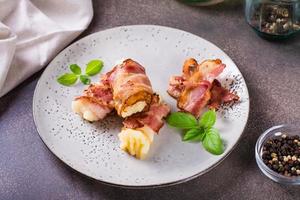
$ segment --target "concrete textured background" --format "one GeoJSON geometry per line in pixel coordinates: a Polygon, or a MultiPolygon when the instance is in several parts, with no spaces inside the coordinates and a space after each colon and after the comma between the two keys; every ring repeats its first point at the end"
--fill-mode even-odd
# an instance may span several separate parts
{"type": "Polygon", "coordinates": [[[4,97],[0,99],[0,199],[134,199],[179,199],[300,199],[300,189],[296,186],[288,186],[276,184],[261,174],[255,162],[254,151],[255,143],[258,137],[263,131],[271,126],[283,123],[299,123],[300,119],[300,63],[300,37],[281,42],[269,42],[258,37],[245,22],[243,8],[243,2],[239,0],[231,0],[219,5],[207,8],[191,7],[174,0],[94,0],[94,6],[95,16],[88,29],[80,37],[87,35],[94,32],[121,25],[142,24],[156,24],[178,28],[193,33],[213,42],[227,53],[236,63],[245,77],[250,93],[251,103],[250,118],[246,129],[237,147],[224,162],[208,173],[189,182],[170,187],[154,189],[140,190],[126,189],[111,187],[89,179],[72,170],[59,160],[48,150],[39,137],[34,125],[32,117],[32,100],[34,89],[41,72],[36,74],[4,97]]]}

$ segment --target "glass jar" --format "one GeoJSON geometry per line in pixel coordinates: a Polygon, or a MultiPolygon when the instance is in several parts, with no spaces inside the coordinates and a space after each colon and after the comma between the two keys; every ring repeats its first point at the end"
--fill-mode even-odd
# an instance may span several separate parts
{"type": "Polygon", "coordinates": [[[299,135],[300,137],[300,127],[298,126],[292,125],[288,125],[284,124],[286,125],[280,125],[272,127],[264,132],[258,139],[255,148],[255,156],[257,164],[259,168],[263,173],[265,175],[269,178],[276,182],[283,184],[298,185],[300,185],[300,176],[285,176],[278,173],[269,168],[264,162],[262,157],[263,151],[263,147],[268,139],[280,136],[284,133],[286,133],[290,135],[299,135]]]}
{"type": "Polygon", "coordinates": [[[191,5],[200,6],[207,6],[223,2],[225,0],[180,0],[183,1],[183,2],[191,5]]]}
{"type": "Polygon", "coordinates": [[[292,35],[300,31],[300,0],[246,0],[245,13],[246,19],[250,26],[261,36],[271,39],[280,39],[287,38],[292,35]]]}

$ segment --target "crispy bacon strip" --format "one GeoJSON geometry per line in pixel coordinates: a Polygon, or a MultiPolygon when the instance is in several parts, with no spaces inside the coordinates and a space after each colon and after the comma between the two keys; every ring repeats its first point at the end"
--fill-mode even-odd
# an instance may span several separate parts
{"type": "Polygon", "coordinates": [[[213,60],[206,60],[200,64],[198,64],[196,60],[192,58],[186,60],[183,66],[183,74],[180,76],[172,76],[169,81],[169,87],[167,92],[168,92],[170,96],[177,99],[187,86],[193,85],[194,84],[198,84],[202,81],[207,81],[211,83],[212,83],[215,78],[224,70],[226,66],[219,59],[213,60]]]}
{"type": "Polygon", "coordinates": [[[199,72],[202,74],[203,78],[203,80],[207,80],[211,82],[222,73],[226,66],[225,63],[224,65],[220,59],[215,59],[217,60],[206,60],[202,62],[202,63],[198,65],[197,72],[199,72]]]}
{"type": "Polygon", "coordinates": [[[183,91],[178,99],[177,104],[178,108],[180,108],[185,111],[189,112],[195,116],[199,116],[201,111],[207,104],[210,98],[210,86],[211,86],[210,82],[206,81],[202,81],[198,84],[195,84],[191,86],[185,88],[185,90],[183,91]]]}
{"type": "Polygon", "coordinates": [[[172,76],[169,81],[169,87],[167,91],[169,95],[176,99],[179,98],[180,95],[183,91],[185,87],[184,82],[185,84],[185,78],[184,78],[181,76],[172,76]]]}
{"type": "Polygon", "coordinates": [[[210,102],[212,107],[218,108],[221,103],[235,100],[239,97],[231,93],[227,90],[221,87],[218,87],[217,83],[214,81],[216,77],[220,75],[226,67],[220,59],[212,60],[206,60],[199,64],[198,64],[196,60],[192,58],[185,60],[183,67],[182,76],[173,76],[170,78],[168,91],[169,95],[177,100],[177,107],[182,110],[192,113],[194,116],[199,117],[203,108],[210,102]]]}
{"type": "Polygon", "coordinates": [[[157,133],[158,133],[160,129],[163,125],[164,124],[163,119],[163,118],[167,116],[170,111],[170,107],[166,104],[161,102],[158,95],[153,95],[152,101],[149,110],[146,112],[139,113],[131,116],[127,118],[123,121],[123,124],[125,128],[135,129],[143,127],[146,125],[151,128],[151,129],[157,133]]]}
{"type": "Polygon", "coordinates": [[[211,93],[211,98],[208,105],[210,109],[219,109],[220,105],[224,103],[229,103],[233,101],[237,101],[239,100],[239,96],[231,92],[227,89],[223,87],[219,81],[215,79],[212,84],[211,93]]]}

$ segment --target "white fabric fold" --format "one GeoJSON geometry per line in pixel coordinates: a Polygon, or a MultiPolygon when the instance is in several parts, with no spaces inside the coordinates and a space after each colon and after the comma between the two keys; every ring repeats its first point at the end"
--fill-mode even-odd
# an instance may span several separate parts
{"type": "Polygon", "coordinates": [[[92,0],[0,0],[0,89],[0,97],[5,94],[34,73],[43,67],[60,51],[83,31],[87,28],[93,16],[92,0]]]}

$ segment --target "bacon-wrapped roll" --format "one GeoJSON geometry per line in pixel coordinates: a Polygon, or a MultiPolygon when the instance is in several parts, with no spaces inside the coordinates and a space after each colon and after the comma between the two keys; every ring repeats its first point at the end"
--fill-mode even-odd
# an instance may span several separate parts
{"type": "Polygon", "coordinates": [[[76,98],[75,99],[72,103],[72,109],[73,111],[81,116],[85,119],[92,122],[95,121],[102,119],[109,113],[113,110],[114,106],[113,98],[111,89],[109,85],[104,81],[106,80],[101,80],[100,83],[95,84],[91,84],[83,93],[83,95],[76,98]]]}
{"type": "Polygon", "coordinates": [[[145,69],[139,64],[131,59],[127,59],[121,64],[116,66],[109,72],[102,76],[100,83],[94,84],[88,87],[84,92],[82,96],[76,98],[72,103],[72,107],[75,112],[79,114],[85,119],[91,121],[96,121],[102,119],[115,108],[119,116],[125,118],[123,124],[124,126],[118,136],[121,142],[120,147],[131,155],[143,160],[148,153],[155,134],[159,132],[164,123],[163,118],[167,116],[170,111],[169,106],[162,102],[160,100],[159,96],[153,93],[150,81],[145,73],[145,69]]]}
{"type": "Polygon", "coordinates": [[[145,73],[145,69],[138,63],[130,59],[126,59],[122,64],[116,66],[112,71],[107,74],[108,79],[113,92],[113,99],[115,104],[115,108],[119,116],[125,118],[139,112],[146,111],[148,110],[150,105],[153,93],[151,84],[149,79],[145,73]]]}
{"type": "Polygon", "coordinates": [[[97,121],[104,118],[114,107],[120,116],[124,118],[139,112],[147,111],[151,102],[153,93],[150,81],[145,73],[145,69],[139,64],[131,59],[127,59],[121,64],[115,67],[101,78],[100,83],[92,84],[89,88],[85,90],[82,96],[76,98],[72,103],[72,107],[73,111],[81,115],[85,119],[89,121],[97,121]]]}
{"type": "Polygon", "coordinates": [[[125,119],[123,123],[124,126],[118,136],[121,142],[120,146],[123,150],[128,152],[130,155],[135,156],[139,159],[144,159],[148,153],[150,149],[151,144],[153,141],[154,134],[159,132],[160,128],[164,125],[163,118],[167,116],[170,111],[170,109],[168,105],[160,101],[159,95],[154,95],[149,109],[147,112],[144,112],[133,115],[125,119]]]}
{"type": "Polygon", "coordinates": [[[182,110],[186,111],[192,114],[196,117],[199,117],[203,108],[212,101],[211,107],[218,108],[221,103],[225,102],[234,101],[238,100],[238,96],[221,87],[220,84],[214,81],[217,76],[222,73],[226,66],[222,62],[220,59],[212,60],[206,60],[199,65],[196,60],[192,58],[186,60],[183,66],[183,74],[180,76],[174,76],[170,78],[168,92],[171,96],[177,100],[177,107],[182,110]],[[224,95],[232,97],[229,99],[223,98],[224,95]]]}

